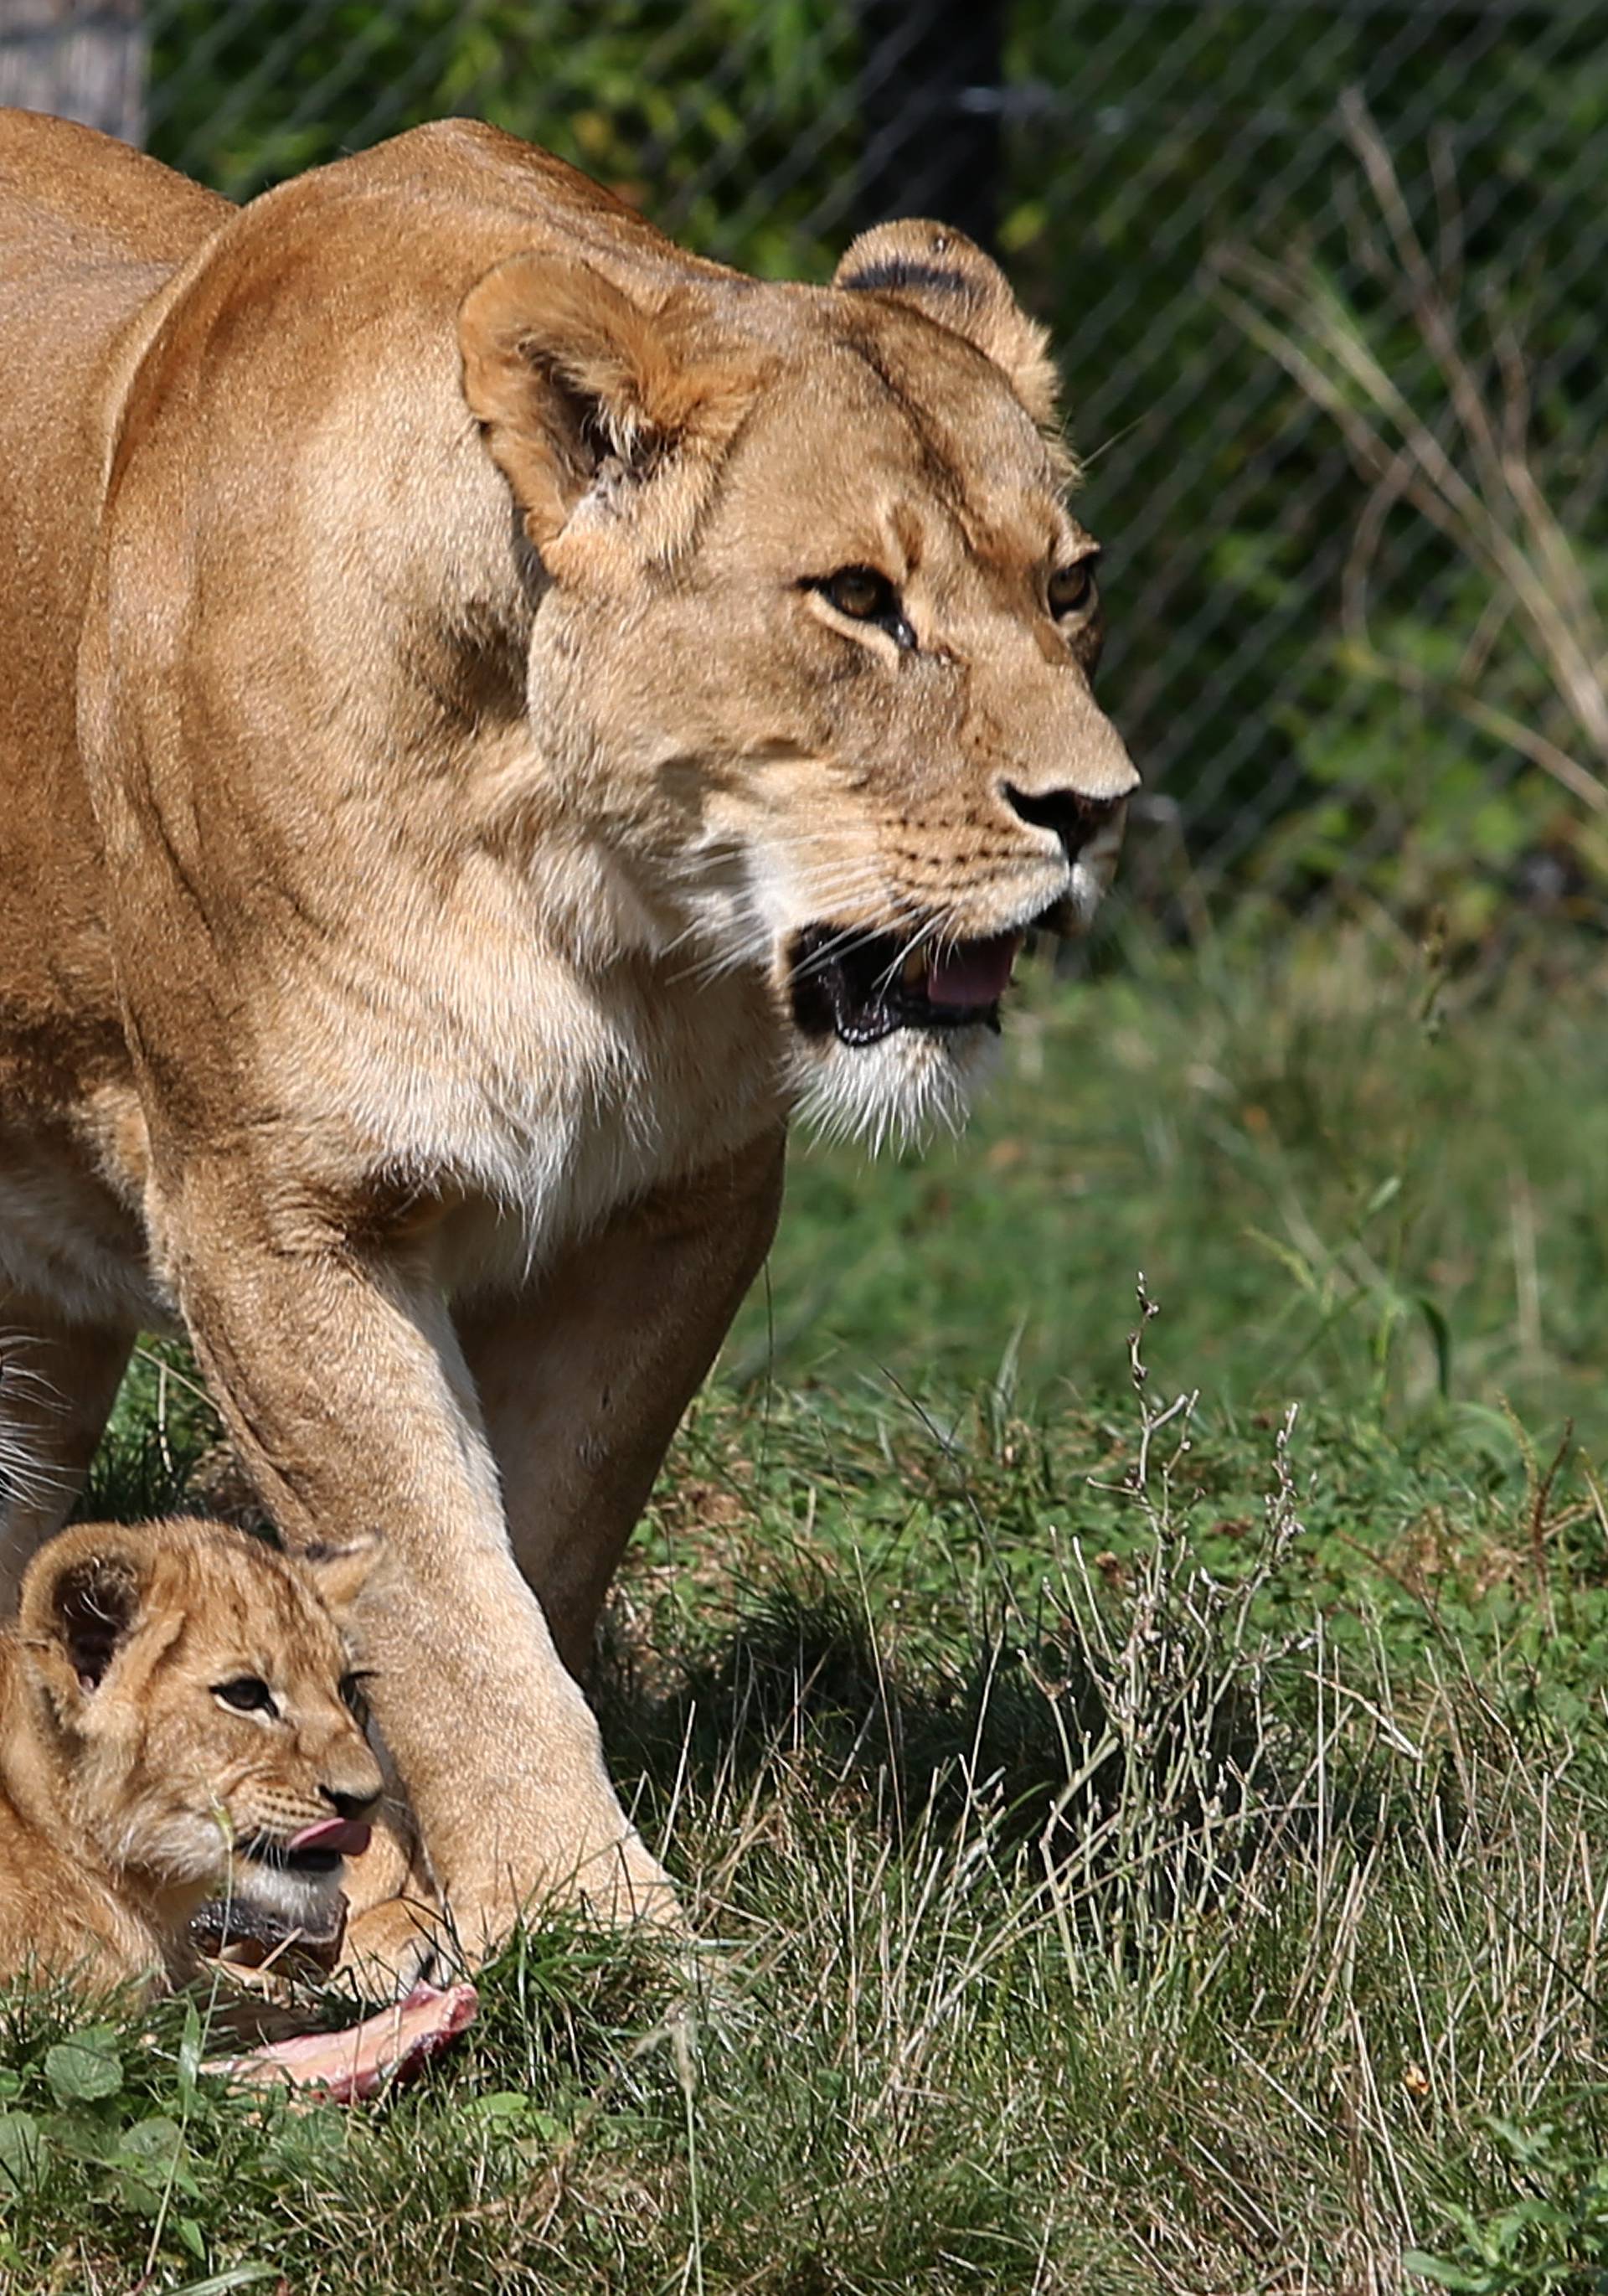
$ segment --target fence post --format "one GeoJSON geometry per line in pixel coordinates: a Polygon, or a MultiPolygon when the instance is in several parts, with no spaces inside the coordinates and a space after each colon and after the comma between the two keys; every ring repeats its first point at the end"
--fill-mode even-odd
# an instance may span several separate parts
{"type": "Polygon", "coordinates": [[[863,146],[857,206],[861,228],[892,216],[924,214],[955,224],[987,247],[998,225],[1005,0],[857,0],[862,42],[860,78],[863,146]]]}
{"type": "Polygon", "coordinates": [[[144,40],[140,0],[0,0],[0,104],[56,113],[137,144],[143,141],[144,124],[144,40]]]}

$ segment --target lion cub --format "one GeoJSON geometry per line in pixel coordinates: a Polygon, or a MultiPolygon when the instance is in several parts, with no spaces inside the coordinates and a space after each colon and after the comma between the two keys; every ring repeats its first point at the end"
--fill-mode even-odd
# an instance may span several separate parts
{"type": "Polygon", "coordinates": [[[234,1866],[291,1923],[327,1915],[347,1857],[365,1849],[382,1778],[355,1713],[357,1685],[336,1618],[357,1599],[374,1543],[291,1561],[244,1533],[214,1521],[178,1520],[134,1527],[82,1525],[46,1543],[26,1572],[16,1623],[0,1636],[0,1977],[30,1968],[71,1975],[93,1987],[136,1980],[156,1991],[188,1972],[185,1926],[205,1898],[228,1887],[234,1866]]]}

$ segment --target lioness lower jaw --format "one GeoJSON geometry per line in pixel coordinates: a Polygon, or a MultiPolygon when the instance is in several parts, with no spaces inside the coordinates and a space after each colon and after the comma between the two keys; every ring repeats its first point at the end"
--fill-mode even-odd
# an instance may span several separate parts
{"type": "Polygon", "coordinates": [[[919,1145],[940,1132],[959,1132],[996,1062],[999,1040],[997,1027],[978,1021],[937,1029],[902,1028],[857,1046],[831,1035],[822,1039],[796,1036],[791,1061],[790,1095],[794,1111],[806,1126],[825,1140],[857,1141],[874,1154],[890,1146],[919,1145]]]}

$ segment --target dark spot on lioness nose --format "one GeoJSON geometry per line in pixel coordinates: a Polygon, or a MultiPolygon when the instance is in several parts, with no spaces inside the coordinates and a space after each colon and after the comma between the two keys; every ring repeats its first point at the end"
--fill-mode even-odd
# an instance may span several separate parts
{"type": "Polygon", "coordinates": [[[1069,788],[1029,794],[1006,783],[1002,792],[1016,816],[1031,825],[1049,830],[1058,837],[1069,861],[1075,860],[1090,840],[1121,810],[1123,799],[1090,798],[1069,788]]]}

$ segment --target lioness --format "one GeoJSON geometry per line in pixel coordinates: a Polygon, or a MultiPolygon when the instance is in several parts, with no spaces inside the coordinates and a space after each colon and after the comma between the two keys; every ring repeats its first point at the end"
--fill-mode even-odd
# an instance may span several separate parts
{"type": "Polygon", "coordinates": [[[349,1605],[367,1570],[365,1553],[319,1554],[299,1566],[224,1524],[192,1520],[134,1527],[79,1526],[46,1544],[24,1575],[18,1623],[0,1635],[0,1977],[30,1969],[71,1974],[96,1987],[136,1980],[152,1988],[190,1971],[186,1926],[201,1904],[241,1871],[289,1925],[324,1929],[348,1858],[365,1849],[381,1777],[352,1707],[350,1662],[331,1609],[349,1605]]]}
{"type": "MultiPolygon", "coordinates": [[[[89,131],[17,113],[0,120],[0,1316],[66,1404],[32,1418],[51,1493],[14,1497],[3,1553],[14,1575],[81,1477],[139,1326],[186,1326],[244,1461],[291,1545],[384,1521],[398,1565],[373,1620],[379,1721],[411,1795],[431,1878],[472,1950],[544,1893],[666,1915],[666,1880],[618,1806],[578,1682],[602,1599],[672,1431],[769,1243],[793,1112],[874,1140],[963,1113],[1029,925],[1079,930],[1111,875],[1134,768],[1089,688],[1100,642],[1094,545],[1068,512],[1044,338],[975,246],[932,223],[887,225],[851,245],[830,288],[761,283],[686,254],[569,167],[484,126],[440,122],[276,188],[240,211],[89,131]]],[[[414,1973],[416,1925],[394,1900],[352,1924],[351,1946],[414,1973]]]]}

